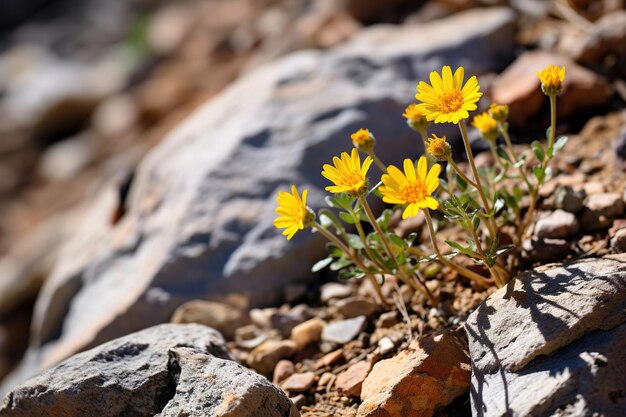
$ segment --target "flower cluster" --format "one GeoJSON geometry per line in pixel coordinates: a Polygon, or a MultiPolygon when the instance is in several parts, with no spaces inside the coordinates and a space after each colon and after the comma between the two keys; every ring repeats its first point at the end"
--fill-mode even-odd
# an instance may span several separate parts
{"type": "Polygon", "coordinates": [[[308,190],[304,189],[301,196],[294,185],[290,192],[278,192],[275,226],[290,240],[299,230],[310,227],[328,239],[330,256],[316,264],[314,271],[329,265],[344,278],[368,278],[378,292],[381,303],[386,302],[379,288],[383,277],[390,274],[424,294],[434,305],[438,301],[425,284],[423,263],[436,262],[483,286],[505,284],[518,264],[519,247],[534,219],[539,187],[550,177],[550,159],[565,145],[567,137],[555,138],[556,97],[562,90],[566,68],[551,65],[537,73],[544,93],[550,97],[552,117],[546,146],[536,141],[529,147],[537,162],[532,162],[528,152],[519,153],[513,146],[508,133],[509,106],[492,103],[487,111],[474,116],[471,124],[488,143],[495,162],[494,166],[477,169],[469,142],[466,121],[482,96],[476,75],[465,81],[465,68],[459,67],[453,73],[449,65],[430,73],[429,82],[421,81],[416,85],[416,103],[409,104],[402,115],[407,121],[408,126],[420,134],[426,153],[415,161],[407,157],[401,168],[384,164],[375,152],[376,140],[368,129],[359,129],[350,136],[354,149],[332,158],[332,164],[323,164],[321,175],[331,183],[324,189],[334,195],[326,199],[330,209],[321,209],[316,216],[306,204],[308,190]],[[414,246],[417,235],[401,238],[390,228],[392,210],[400,210],[403,220],[423,212],[430,237],[430,244],[434,253],[430,255],[414,246]],[[430,124],[451,123],[458,126],[469,169],[463,169],[454,161],[452,149],[445,136],[426,135],[430,124]],[[436,238],[436,225],[446,221],[456,223],[466,234],[465,242],[445,241],[449,248],[443,249],[436,238]],[[369,195],[374,195],[395,208],[385,209],[379,217],[375,216],[368,200],[369,195]],[[484,267],[484,274],[453,261],[456,255],[466,256],[484,267]],[[379,181],[371,183],[367,177],[373,163],[380,169],[379,181]],[[502,246],[499,241],[506,233],[514,245],[502,246]],[[347,229],[344,224],[351,225],[356,234],[347,229]],[[445,163],[445,177],[441,178],[443,167],[445,163]],[[363,160],[359,152],[366,154],[363,160]]]}

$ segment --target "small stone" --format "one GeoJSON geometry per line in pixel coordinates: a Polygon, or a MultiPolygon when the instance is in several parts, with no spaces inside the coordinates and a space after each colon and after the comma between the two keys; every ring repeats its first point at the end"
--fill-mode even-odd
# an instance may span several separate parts
{"type": "Polygon", "coordinates": [[[379,308],[376,304],[369,300],[363,297],[355,296],[356,297],[351,297],[338,301],[335,306],[340,314],[345,318],[353,318],[359,316],[369,316],[375,312],[379,308]]]}
{"type": "Polygon", "coordinates": [[[412,344],[410,348],[389,359],[379,361],[364,381],[361,396],[362,402],[357,412],[357,417],[379,417],[432,416],[438,410],[448,405],[458,397],[469,392],[471,370],[466,343],[461,331],[448,331],[442,334],[427,336],[412,344]]]}
{"type": "Polygon", "coordinates": [[[329,366],[335,363],[342,358],[344,353],[343,349],[338,349],[328,353],[318,360],[316,364],[316,368],[318,369],[329,366]]]}
{"type": "Polygon", "coordinates": [[[274,369],[280,360],[291,356],[296,350],[296,346],[294,342],[290,340],[277,341],[273,340],[268,340],[255,348],[248,356],[247,361],[248,366],[260,373],[266,376],[272,375],[274,369]]]}
{"type": "Polygon", "coordinates": [[[321,387],[326,387],[331,384],[335,377],[334,373],[328,372],[324,372],[320,377],[319,381],[318,382],[318,389],[321,387]]]}
{"type": "Polygon", "coordinates": [[[298,410],[300,410],[305,404],[306,406],[306,396],[302,394],[300,394],[295,397],[290,398],[290,399],[298,410]]]}
{"type": "Polygon", "coordinates": [[[321,302],[326,303],[333,299],[341,299],[349,297],[352,293],[352,288],[346,285],[337,283],[326,283],[321,288],[321,302]]]}
{"type": "Polygon", "coordinates": [[[294,363],[288,360],[279,360],[274,369],[273,378],[272,380],[274,384],[278,384],[286,379],[295,373],[295,367],[294,363]]]}
{"type": "Polygon", "coordinates": [[[535,228],[535,236],[543,238],[565,238],[576,234],[579,229],[579,223],[577,217],[573,214],[560,209],[550,213],[548,213],[540,218],[537,222],[535,228]]]}
{"type": "Polygon", "coordinates": [[[189,323],[195,323],[202,324],[220,331],[227,340],[232,340],[235,335],[235,329],[247,325],[250,321],[248,314],[240,309],[224,303],[200,300],[194,300],[183,304],[175,311],[172,317],[172,323],[182,324],[189,323]]]}
{"type": "Polygon", "coordinates": [[[541,238],[536,237],[525,240],[522,244],[522,257],[528,262],[533,263],[538,262],[561,261],[571,252],[571,245],[569,241],[564,239],[541,238]]]}
{"type": "Polygon", "coordinates": [[[583,186],[583,190],[587,195],[604,193],[605,191],[605,185],[597,181],[589,181],[591,182],[586,182],[583,186]]]}
{"type": "Polygon", "coordinates": [[[341,391],[345,395],[353,397],[357,397],[360,396],[363,382],[367,377],[373,367],[369,361],[361,361],[352,365],[347,369],[338,375],[334,386],[341,391]]]}
{"type": "Polygon", "coordinates": [[[354,318],[330,323],[325,326],[322,333],[322,339],[325,341],[341,344],[345,344],[356,338],[365,327],[367,320],[365,316],[361,316],[354,318]]]}
{"type": "Polygon", "coordinates": [[[389,328],[398,323],[399,322],[397,312],[393,311],[389,311],[384,313],[380,315],[378,320],[377,321],[377,327],[380,328],[389,328]]]}
{"type": "Polygon", "coordinates": [[[271,308],[261,309],[255,308],[251,309],[249,313],[251,321],[259,327],[268,329],[271,328],[271,319],[272,315],[278,311],[276,308],[271,308]]]}
{"type": "Polygon", "coordinates": [[[289,337],[293,328],[311,317],[308,307],[304,305],[299,305],[294,307],[286,313],[279,312],[275,313],[271,316],[271,321],[272,327],[278,330],[282,337],[289,337]]]}
{"type": "Polygon", "coordinates": [[[315,374],[312,372],[307,372],[303,373],[295,373],[284,380],[280,385],[283,390],[291,392],[305,392],[309,390],[313,385],[315,381],[315,374]]]}
{"type": "Polygon", "coordinates": [[[622,228],[616,231],[610,242],[611,248],[614,252],[619,253],[626,252],[626,229],[622,228]]]}
{"type": "Polygon", "coordinates": [[[584,231],[594,231],[608,228],[614,219],[623,215],[624,211],[624,201],[621,195],[617,193],[602,193],[588,196],[584,203],[584,208],[581,219],[581,226],[584,231]]]}
{"type": "Polygon", "coordinates": [[[395,349],[395,345],[391,338],[387,337],[383,337],[378,341],[377,345],[378,349],[378,353],[382,356],[384,356],[391,352],[395,349]]]}
{"type": "Polygon", "coordinates": [[[291,332],[291,338],[297,345],[298,349],[302,349],[308,345],[319,342],[321,339],[321,335],[326,322],[318,318],[313,318],[294,327],[291,332]]]}
{"type": "Polygon", "coordinates": [[[584,192],[580,191],[576,191],[570,186],[563,186],[557,188],[555,192],[555,202],[556,208],[561,209],[570,213],[578,214],[583,208],[585,196],[584,192]]]}

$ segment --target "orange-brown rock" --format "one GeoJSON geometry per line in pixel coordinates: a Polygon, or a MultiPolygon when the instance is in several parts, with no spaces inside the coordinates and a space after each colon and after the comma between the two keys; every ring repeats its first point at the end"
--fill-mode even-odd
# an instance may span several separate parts
{"type": "Polygon", "coordinates": [[[363,381],[366,379],[372,368],[370,361],[361,361],[352,365],[347,369],[338,375],[335,383],[335,387],[348,396],[358,397],[361,393],[363,381]]]}
{"type": "Polygon", "coordinates": [[[357,417],[430,417],[438,410],[446,406],[459,396],[467,393],[469,389],[471,371],[467,345],[460,331],[448,331],[442,334],[427,336],[412,344],[410,348],[389,359],[378,362],[363,383],[361,395],[362,403],[358,410],[357,417]]]}

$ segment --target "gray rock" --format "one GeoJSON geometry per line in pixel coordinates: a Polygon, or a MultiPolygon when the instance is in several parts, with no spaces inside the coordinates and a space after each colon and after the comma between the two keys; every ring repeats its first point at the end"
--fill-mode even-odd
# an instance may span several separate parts
{"type": "Polygon", "coordinates": [[[558,416],[577,417],[602,416],[622,416],[626,408],[624,375],[626,371],[626,323],[613,329],[606,331],[597,330],[548,357],[540,357],[518,372],[503,370],[485,374],[474,372],[472,376],[472,416],[487,417],[558,416]]]}
{"type": "Polygon", "coordinates": [[[613,220],[621,216],[624,212],[625,207],[622,195],[615,193],[601,193],[588,196],[584,203],[584,208],[581,219],[581,226],[584,231],[594,231],[607,228],[611,225],[613,220]]]}
{"type": "Polygon", "coordinates": [[[173,349],[173,357],[181,369],[174,396],[155,417],[178,417],[183,415],[191,417],[203,417],[207,416],[224,417],[300,417],[300,415],[295,406],[285,394],[265,378],[232,361],[220,359],[188,348],[173,349]]]}
{"type": "MultiPolygon", "coordinates": [[[[156,414],[177,397],[174,391],[181,391],[179,375],[186,375],[193,369],[198,372],[198,368],[183,362],[178,362],[174,353],[178,348],[186,347],[199,355],[217,360],[221,358],[220,367],[240,367],[231,361],[224,340],[218,332],[205,326],[192,324],[184,325],[165,324],[147,329],[112,341],[88,351],[75,355],[49,370],[33,378],[11,391],[3,401],[0,416],[39,416],[43,417],[70,416],[120,416],[125,415],[152,416],[156,414]]],[[[212,403],[218,404],[220,396],[215,395],[212,403]]],[[[214,385],[212,390],[221,390],[220,385],[214,385]]],[[[195,375],[200,383],[201,375],[195,375]]],[[[196,395],[202,395],[199,389],[196,395]]],[[[225,395],[226,391],[222,391],[221,396],[225,395]]]]}
{"type": "Polygon", "coordinates": [[[570,185],[565,187],[558,187],[555,192],[555,204],[558,209],[561,209],[567,212],[576,214],[580,212],[583,208],[584,198],[585,200],[585,195],[583,191],[574,191],[570,185]]]}
{"type": "Polygon", "coordinates": [[[558,210],[541,217],[537,222],[535,228],[535,235],[542,238],[565,238],[573,235],[577,233],[579,229],[579,223],[577,217],[573,214],[563,210],[558,210]]]}
{"type": "MultiPolygon", "coordinates": [[[[404,106],[412,101],[416,82],[443,65],[465,65],[466,74],[480,74],[502,68],[513,56],[515,17],[509,8],[489,8],[455,15],[449,19],[418,26],[392,27],[372,27],[341,47],[325,51],[300,52],[250,72],[196,112],[151,151],[136,170],[124,218],[96,239],[80,230],[75,236],[89,245],[67,242],[81,250],[61,257],[37,304],[33,324],[33,347],[12,381],[19,381],[76,352],[148,326],[167,321],[178,306],[191,299],[215,297],[236,292],[248,296],[252,307],[276,302],[286,284],[311,279],[310,267],[326,252],[322,237],[303,230],[288,243],[273,226],[276,193],[294,183],[310,189],[309,205],[322,206],[326,180],[319,174],[321,165],[351,146],[348,134],[361,127],[370,127],[380,141],[380,157],[387,163],[399,164],[406,155],[418,156],[417,138],[400,117],[404,106]],[[450,26],[464,29],[449,32],[450,26]]],[[[453,141],[458,132],[450,125],[439,132],[453,141]]]]}
{"type": "Polygon", "coordinates": [[[492,373],[500,369],[515,371],[523,368],[539,356],[549,355],[588,333],[598,329],[607,330],[626,321],[626,255],[612,255],[604,258],[580,260],[559,265],[550,265],[525,272],[489,297],[479,308],[470,315],[466,325],[473,365],[476,370],[485,373],[492,373]]]}
{"type": "Polygon", "coordinates": [[[626,11],[618,10],[607,14],[594,23],[592,30],[587,36],[586,40],[578,45],[579,49],[574,54],[576,59],[580,62],[591,64],[599,61],[609,54],[615,54],[619,56],[626,53],[626,11]]]}
{"type": "Polygon", "coordinates": [[[568,240],[562,239],[546,238],[534,237],[524,241],[522,244],[522,256],[525,261],[530,263],[563,261],[567,255],[571,252],[571,244],[568,240]]]}
{"type": "Polygon", "coordinates": [[[345,344],[356,338],[365,327],[367,320],[365,316],[361,316],[353,318],[330,323],[325,326],[322,332],[322,340],[329,342],[340,344],[345,344]]]}

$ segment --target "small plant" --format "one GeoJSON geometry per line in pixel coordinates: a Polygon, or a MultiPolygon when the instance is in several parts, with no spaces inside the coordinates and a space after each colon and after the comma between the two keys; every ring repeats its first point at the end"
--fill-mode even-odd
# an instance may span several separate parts
{"type": "Polygon", "coordinates": [[[403,114],[409,126],[420,135],[427,153],[416,161],[405,159],[402,168],[385,165],[375,153],[376,139],[368,129],[361,129],[351,135],[354,147],[350,153],[344,152],[323,167],[322,175],[332,183],[325,188],[333,195],[325,198],[329,208],[320,209],[316,216],[306,204],[307,190],[302,190],[302,197],[294,185],[289,192],[280,192],[277,199],[279,206],[276,211],[279,216],[274,223],[290,239],[297,231],[310,227],[328,240],[328,257],[316,263],[312,271],[318,271],[328,266],[339,273],[340,279],[364,278],[370,280],[377,292],[381,303],[386,303],[380,289],[386,275],[393,275],[425,296],[433,306],[439,302],[426,285],[425,275],[433,271],[428,265],[433,263],[446,266],[483,287],[505,285],[519,266],[521,241],[527,238],[534,221],[540,187],[551,177],[550,160],[567,143],[567,137],[555,138],[556,110],[556,96],[561,92],[566,68],[551,65],[538,72],[542,90],[550,99],[551,124],[546,133],[547,144],[536,141],[531,144],[530,151],[519,152],[513,147],[508,131],[508,107],[492,103],[488,111],[475,116],[471,123],[488,143],[495,162],[494,166],[480,169],[476,166],[468,137],[466,122],[482,95],[477,79],[474,75],[464,83],[464,67],[459,67],[453,74],[450,67],[444,66],[441,72],[431,71],[429,83],[422,81],[417,85],[416,103],[410,104],[403,114]],[[414,244],[417,237],[414,233],[404,238],[397,235],[390,226],[391,216],[396,209],[402,210],[403,220],[423,211],[433,253],[426,253],[414,244]],[[468,174],[455,162],[446,137],[426,134],[430,123],[451,123],[457,125],[460,131],[469,167],[468,174]],[[441,248],[437,238],[438,227],[446,222],[454,223],[464,231],[463,241],[446,240],[447,249],[441,248]],[[385,209],[379,217],[375,216],[367,199],[370,194],[395,207],[385,209]],[[485,276],[454,261],[459,254],[484,267],[489,276],[485,276]],[[367,176],[373,163],[381,170],[380,181],[374,184],[370,183],[367,176]],[[512,244],[503,246],[500,242],[505,235],[512,244]],[[442,167],[441,162],[446,165],[444,178],[440,178],[442,167]],[[521,204],[524,197],[528,199],[527,207],[521,204]],[[367,156],[362,161],[359,150],[367,156]],[[504,144],[497,143],[501,136],[504,144]]]}

